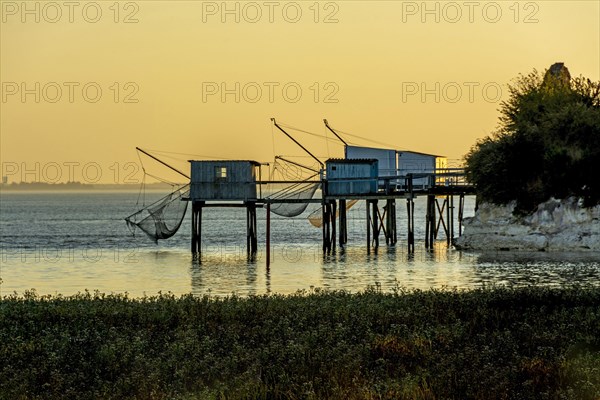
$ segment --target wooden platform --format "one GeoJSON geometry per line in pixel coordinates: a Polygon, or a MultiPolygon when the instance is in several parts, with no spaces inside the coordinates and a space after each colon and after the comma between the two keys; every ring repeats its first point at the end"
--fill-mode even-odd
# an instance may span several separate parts
{"type": "Polygon", "coordinates": [[[397,242],[397,200],[406,200],[407,246],[409,252],[414,252],[415,246],[414,213],[414,199],[420,196],[427,196],[425,238],[425,248],[432,249],[439,232],[445,233],[447,243],[451,247],[454,237],[454,197],[458,195],[458,233],[462,235],[462,218],[464,210],[464,196],[476,193],[474,187],[466,182],[464,170],[446,170],[439,172],[388,176],[381,178],[359,178],[327,180],[281,181],[268,181],[240,182],[241,185],[255,185],[259,190],[247,191],[256,193],[256,198],[247,198],[243,200],[217,199],[212,196],[202,198],[202,191],[196,191],[195,197],[183,199],[193,203],[192,211],[192,253],[201,253],[201,241],[202,209],[209,207],[243,207],[247,209],[247,251],[249,257],[254,257],[257,251],[257,235],[256,208],[266,208],[266,263],[270,266],[270,234],[271,204],[321,204],[322,211],[323,251],[326,255],[336,250],[336,244],[343,248],[347,242],[347,223],[346,202],[353,200],[366,201],[366,243],[368,252],[379,247],[379,238],[382,233],[387,246],[395,246],[397,242]],[[329,183],[356,182],[369,181],[373,192],[368,194],[344,193],[339,191],[340,187],[368,187],[364,185],[337,185],[335,194],[327,194],[329,183]],[[269,185],[286,185],[290,188],[306,184],[313,184],[314,191],[310,198],[293,198],[302,191],[284,190],[273,191],[269,196],[269,185]],[[413,180],[418,180],[419,186],[413,186],[413,180]]]}

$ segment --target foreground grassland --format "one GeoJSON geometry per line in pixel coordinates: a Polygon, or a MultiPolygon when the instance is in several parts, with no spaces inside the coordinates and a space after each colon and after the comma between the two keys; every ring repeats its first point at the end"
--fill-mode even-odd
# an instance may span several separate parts
{"type": "Polygon", "coordinates": [[[0,300],[0,399],[90,399],[95,398],[184,399],[224,398],[445,399],[600,399],[600,288],[562,288],[500,288],[469,291],[397,291],[388,295],[371,288],[362,293],[328,292],[300,293],[288,296],[209,298],[162,296],[141,299],[85,293],[74,297],[42,297],[29,293],[0,300]]]}

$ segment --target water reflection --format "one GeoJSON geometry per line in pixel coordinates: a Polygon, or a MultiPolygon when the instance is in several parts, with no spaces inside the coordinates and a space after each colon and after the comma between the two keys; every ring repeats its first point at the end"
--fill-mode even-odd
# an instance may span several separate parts
{"type": "MultiPolygon", "coordinates": [[[[2,195],[0,231],[12,233],[0,235],[0,295],[36,288],[40,294],[73,294],[86,289],[106,292],[127,292],[132,296],[152,295],[161,292],[221,295],[239,294],[292,293],[313,287],[357,291],[377,284],[384,290],[390,290],[398,286],[423,289],[445,287],[471,288],[502,284],[524,285],[533,284],[554,286],[575,283],[598,284],[600,276],[600,253],[468,253],[446,249],[445,240],[440,240],[433,251],[424,250],[425,198],[418,198],[415,203],[415,254],[406,251],[405,218],[398,214],[398,245],[389,248],[381,241],[381,247],[367,251],[366,244],[364,201],[352,207],[348,215],[348,246],[323,257],[320,230],[313,227],[306,219],[311,210],[296,218],[273,217],[271,234],[272,252],[271,269],[266,268],[264,247],[260,247],[256,257],[249,260],[246,253],[246,238],[238,209],[211,209],[203,218],[202,257],[194,259],[189,252],[190,236],[190,218],[186,218],[178,235],[157,245],[143,237],[131,237],[119,216],[131,214],[136,197],[121,193],[86,193],[78,194],[2,195]]],[[[259,246],[264,246],[265,214],[258,214],[259,246]]],[[[464,211],[474,210],[474,198],[469,198],[464,211]]]]}
{"type": "Polygon", "coordinates": [[[267,269],[262,248],[254,258],[247,259],[245,249],[231,248],[209,249],[200,257],[193,257],[188,251],[167,249],[159,250],[139,249],[125,257],[116,257],[114,252],[99,252],[99,259],[71,253],[68,257],[47,259],[14,253],[4,254],[2,261],[2,294],[36,288],[40,294],[73,294],[87,289],[105,292],[127,292],[134,296],[152,295],[160,292],[207,294],[219,296],[235,294],[243,296],[276,293],[291,293],[316,287],[334,290],[360,291],[370,286],[377,286],[386,292],[398,287],[424,289],[445,287],[466,289],[495,285],[535,285],[558,286],[576,283],[597,285],[600,281],[600,253],[557,253],[521,252],[469,253],[448,249],[441,244],[431,252],[419,247],[413,255],[401,245],[394,247],[380,247],[377,252],[367,252],[365,247],[347,247],[329,255],[323,255],[320,246],[292,245],[273,247],[271,268],[267,269]]]}
{"type": "Polygon", "coordinates": [[[474,268],[479,278],[477,283],[483,285],[497,284],[514,285],[534,285],[557,286],[572,284],[600,284],[600,253],[575,253],[565,252],[561,253],[529,252],[492,252],[480,254],[477,258],[474,268]]]}
{"type": "MultiPolygon", "coordinates": [[[[181,277],[177,270],[184,260],[189,267],[190,286],[186,288],[175,285],[169,287],[169,291],[200,295],[209,294],[218,296],[235,294],[243,296],[276,293],[292,293],[317,287],[333,290],[361,291],[370,286],[376,286],[385,291],[400,287],[424,289],[445,287],[465,289],[496,285],[535,285],[558,286],[576,283],[597,285],[600,281],[600,259],[598,254],[583,253],[540,253],[532,252],[469,253],[448,249],[442,244],[432,250],[419,249],[414,253],[408,253],[402,246],[392,247],[382,247],[376,252],[367,252],[365,247],[347,247],[325,256],[316,246],[275,246],[272,251],[271,269],[266,268],[263,249],[254,257],[248,258],[244,251],[213,251],[194,258],[189,253],[168,251],[150,252],[140,259],[141,265],[152,265],[150,274],[164,287],[177,281],[181,277]]],[[[150,290],[151,286],[147,281],[143,288],[150,290]]]]}
{"type": "Polygon", "coordinates": [[[210,255],[203,255],[199,257],[191,257],[190,271],[191,281],[191,291],[194,295],[215,294],[221,295],[226,294],[253,295],[264,293],[265,284],[267,279],[261,280],[259,276],[260,271],[264,267],[259,267],[257,258],[253,257],[244,260],[237,256],[225,257],[210,255]]]}
{"type": "Polygon", "coordinates": [[[510,262],[517,263],[544,262],[542,261],[557,263],[555,262],[578,263],[590,263],[598,266],[600,263],[600,253],[594,252],[547,252],[507,251],[500,251],[496,252],[490,252],[478,253],[477,258],[479,263],[499,263],[510,262]]]}

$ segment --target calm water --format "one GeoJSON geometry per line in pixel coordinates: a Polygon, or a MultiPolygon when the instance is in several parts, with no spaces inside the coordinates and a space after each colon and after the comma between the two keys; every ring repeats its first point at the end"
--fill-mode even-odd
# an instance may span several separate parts
{"type": "MultiPolygon", "coordinates": [[[[245,246],[245,209],[205,209],[203,216],[203,257],[195,261],[190,254],[190,211],[177,235],[156,245],[141,233],[133,237],[122,219],[136,210],[137,193],[111,192],[61,193],[0,193],[0,296],[33,288],[42,294],[73,294],[86,289],[104,292],[127,292],[134,296],[151,295],[162,292],[224,295],[234,293],[241,295],[272,293],[292,293],[303,289],[324,288],[360,291],[371,285],[379,285],[385,290],[398,286],[409,288],[451,287],[470,288],[496,284],[537,285],[561,285],[575,282],[597,284],[600,280],[600,254],[502,253],[478,254],[447,249],[442,234],[434,252],[423,251],[425,198],[418,199],[415,204],[416,254],[408,255],[405,249],[406,228],[403,199],[397,203],[399,243],[395,248],[380,247],[379,251],[366,254],[365,205],[358,203],[349,212],[349,243],[345,251],[324,258],[320,250],[321,230],[312,226],[305,217],[318,205],[311,205],[303,215],[292,219],[272,216],[272,261],[270,271],[266,270],[264,254],[265,211],[258,209],[259,253],[255,261],[247,261],[245,246]]],[[[467,198],[465,214],[472,215],[473,198],[467,198]]],[[[147,196],[147,203],[161,194],[147,196]]]]}

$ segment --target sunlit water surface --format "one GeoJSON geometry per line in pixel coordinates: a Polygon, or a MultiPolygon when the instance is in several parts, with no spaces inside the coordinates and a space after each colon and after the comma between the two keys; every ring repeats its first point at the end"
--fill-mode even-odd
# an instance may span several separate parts
{"type": "MultiPolygon", "coordinates": [[[[301,216],[294,218],[272,217],[272,266],[267,270],[265,259],[265,210],[258,209],[259,252],[253,260],[246,257],[245,210],[232,208],[206,209],[203,215],[203,256],[195,260],[190,253],[190,211],[177,235],[156,245],[143,234],[132,236],[123,219],[136,210],[137,193],[115,192],[44,193],[40,192],[8,193],[0,193],[0,296],[35,288],[39,294],[73,294],[87,289],[108,293],[128,293],[132,296],[154,295],[161,292],[225,295],[231,294],[246,295],[272,293],[285,294],[315,288],[341,289],[355,292],[375,285],[386,291],[396,288],[474,288],[493,285],[535,285],[558,286],[576,283],[597,285],[600,281],[600,253],[469,253],[448,249],[443,231],[433,252],[424,251],[425,198],[418,198],[415,205],[416,253],[406,254],[406,222],[404,200],[397,200],[398,240],[396,247],[387,247],[382,236],[379,250],[367,252],[364,204],[359,203],[349,210],[349,241],[346,249],[324,257],[321,250],[321,230],[312,226],[305,217],[318,205],[311,205],[301,216]]],[[[472,215],[474,198],[466,198],[465,215],[472,215]]],[[[150,193],[145,203],[159,197],[161,193],[150,193]]]]}

